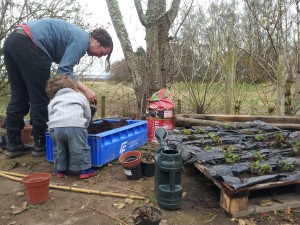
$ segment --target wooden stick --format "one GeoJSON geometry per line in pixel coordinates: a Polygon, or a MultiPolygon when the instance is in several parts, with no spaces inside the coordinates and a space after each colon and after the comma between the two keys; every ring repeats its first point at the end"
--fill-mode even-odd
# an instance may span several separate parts
{"type": "Polygon", "coordinates": [[[94,208],[88,205],[86,206],[94,210],[96,210],[96,211],[105,215],[115,220],[124,225],[128,225],[128,224],[124,222],[121,220],[120,220],[117,218],[106,213],[102,211],[97,208],[94,208]]]}
{"type": "MultiPolygon", "coordinates": [[[[127,198],[144,200],[146,198],[142,196],[135,196],[131,195],[123,194],[108,192],[99,191],[95,190],[91,190],[79,188],[65,186],[61,186],[57,185],[49,184],[49,187],[55,189],[70,191],[83,193],[94,194],[105,196],[110,196],[114,197],[127,198]]],[[[26,175],[9,172],[4,171],[0,171],[0,176],[11,180],[22,182],[22,180],[23,179],[19,178],[13,176],[25,177],[26,175]]]]}
{"type": "Polygon", "coordinates": [[[26,175],[13,172],[1,171],[0,172],[1,173],[3,173],[4,174],[13,176],[18,177],[24,177],[28,175],[26,175]]]}
{"type": "Polygon", "coordinates": [[[14,177],[10,175],[4,174],[5,173],[0,172],[0,176],[11,180],[22,182],[22,179],[20,178],[14,177]]]}
{"type": "Polygon", "coordinates": [[[142,195],[142,193],[141,193],[138,191],[137,191],[130,189],[118,187],[109,187],[112,188],[116,188],[128,191],[138,193],[136,194],[142,195]]]}

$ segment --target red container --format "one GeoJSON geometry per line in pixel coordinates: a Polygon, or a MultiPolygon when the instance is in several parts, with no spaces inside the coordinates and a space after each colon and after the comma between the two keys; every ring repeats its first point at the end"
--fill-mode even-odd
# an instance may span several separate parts
{"type": "Polygon", "coordinates": [[[31,142],[32,126],[28,124],[27,123],[21,131],[21,138],[23,142],[23,143],[28,144],[32,144],[31,142]]]}
{"type": "Polygon", "coordinates": [[[27,196],[29,204],[40,204],[47,201],[48,200],[49,190],[49,186],[51,175],[52,174],[46,173],[38,173],[30,175],[24,177],[22,181],[26,189],[27,196]]]}
{"type": "Polygon", "coordinates": [[[148,125],[148,142],[157,142],[157,140],[155,136],[155,132],[156,128],[161,127],[167,130],[173,130],[175,125],[175,118],[163,119],[148,117],[146,118],[148,125]]]}

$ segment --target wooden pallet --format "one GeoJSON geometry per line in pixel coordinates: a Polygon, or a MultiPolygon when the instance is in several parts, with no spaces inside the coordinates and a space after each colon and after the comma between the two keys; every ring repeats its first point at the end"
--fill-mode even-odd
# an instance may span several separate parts
{"type": "Polygon", "coordinates": [[[273,211],[278,210],[283,210],[287,208],[296,208],[300,207],[300,181],[281,181],[258,184],[236,190],[227,184],[212,177],[206,167],[197,162],[193,165],[201,172],[215,184],[221,190],[220,199],[220,206],[224,209],[226,213],[233,217],[238,217],[247,216],[253,214],[273,211]],[[268,196],[254,198],[250,198],[250,193],[260,190],[275,188],[280,188],[283,187],[292,187],[293,191],[284,194],[268,196]],[[265,199],[269,199],[272,204],[264,207],[257,203],[265,199]]]}

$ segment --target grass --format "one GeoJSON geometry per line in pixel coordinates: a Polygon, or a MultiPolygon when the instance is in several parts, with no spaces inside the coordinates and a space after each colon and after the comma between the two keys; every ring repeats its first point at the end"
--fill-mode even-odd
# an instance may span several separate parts
{"type": "MultiPolygon", "coordinates": [[[[101,99],[104,95],[106,100],[105,109],[105,117],[131,117],[135,118],[137,114],[136,98],[131,84],[121,83],[117,83],[109,81],[102,81],[98,82],[84,82],[97,93],[98,101],[97,110],[95,118],[101,118],[101,108],[102,106],[101,99]]],[[[224,93],[224,87],[220,84],[212,84],[208,92],[204,103],[203,96],[205,96],[205,84],[194,84],[190,87],[183,83],[175,83],[170,89],[171,93],[173,94],[175,107],[178,105],[178,101],[181,100],[181,113],[196,113],[195,106],[201,104],[207,107],[202,112],[208,114],[224,114],[224,104],[225,100],[224,93]],[[194,97],[192,101],[192,95],[189,91],[189,87],[193,90],[194,97]]],[[[247,115],[275,115],[276,109],[276,87],[268,84],[253,84],[243,83],[241,84],[236,84],[234,88],[233,107],[233,115],[234,113],[235,103],[239,109],[236,114],[247,115]]],[[[10,97],[8,95],[0,97],[0,115],[5,115],[7,105],[10,97]]],[[[26,120],[30,117],[27,115],[26,120]]],[[[300,111],[299,109],[298,116],[300,111]]]]}

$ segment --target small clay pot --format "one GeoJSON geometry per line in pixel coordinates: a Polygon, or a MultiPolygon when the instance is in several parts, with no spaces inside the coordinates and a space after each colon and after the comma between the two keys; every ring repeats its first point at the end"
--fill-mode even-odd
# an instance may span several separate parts
{"type": "Polygon", "coordinates": [[[21,131],[21,137],[22,141],[26,144],[30,144],[31,140],[32,130],[32,126],[30,124],[26,124],[22,130],[21,131]]]}
{"type": "Polygon", "coordinates": [[[37,174],[32,174],[25,177],[24,177],[22,181],[26,189],[27,196],[29,204],[40,204],[47,201],[48,200],[49,192],[49,186],[51,175],[52,174],[46,173],[35,173],[37,174]]]}

